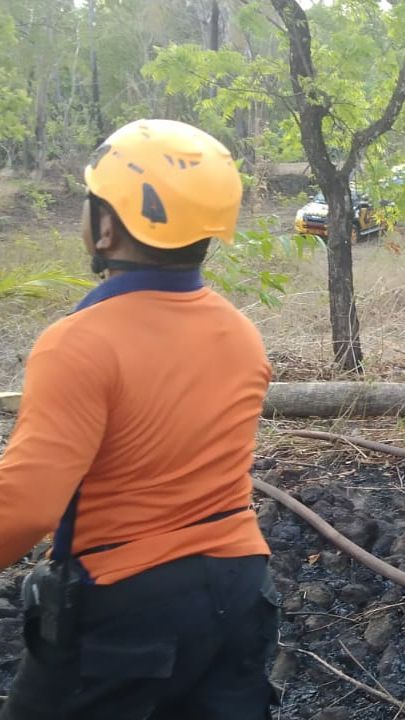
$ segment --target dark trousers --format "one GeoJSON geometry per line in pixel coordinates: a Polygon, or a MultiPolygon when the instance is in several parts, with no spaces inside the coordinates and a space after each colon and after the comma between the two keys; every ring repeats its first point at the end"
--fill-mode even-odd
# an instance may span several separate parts
{"type": "Polygon", "coordinates": [[[35,649],[25,654],[8,700],[0,715],[0,720],[269,720],[273,691],[266,677],[266,669],[277,642],[277,611],[273,589],[265,558],[261,556],[223,559],[194,556],[169,563],[110,586],[86,586],[82,600],[80,637],[76,648],[68,654],[39,640],[35,649]]]}

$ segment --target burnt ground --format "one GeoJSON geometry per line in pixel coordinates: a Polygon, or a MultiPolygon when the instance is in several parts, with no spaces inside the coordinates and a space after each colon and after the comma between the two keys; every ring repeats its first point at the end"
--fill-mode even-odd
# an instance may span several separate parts
{"type": "MultiPolygon", "coordinates": [[[[282,607],[280,646],[272,677],[284,693],[283,707],[273,715],[279,720],[393,720],[400,717],[396,706],[371,699],[358,689],[326,672],[317,661],[296,651],[309,650],[352,677],[372,686],[382,685],[397,698],[405,701],[405,590],[377,576],[342,555],[300,519],[277,504],[256,496],[255,501],[263,531],[273,549],[272,564],[282,607]]],[[[263,480],[270,468],[274,480],[356,542],[396,566],[405,568],[405,463],[387,464],[385,458],[358,453],[351,447],[347,453],[324,446],[314,452],[310,442],[279,445],[279,440],[270,435],[271,458],[258,456],[253,472],[263,480]]],[[[261,315],[252,318],[269,337],[276,378],[285,381],[337,379],[324,351],[324,336],[329,338],[329,324],[322,304],[323,292],[318,293],[319,257],[315,256],[313,266],[305,265],[305,282],[292,289],[291,307],[286,299],[279,325],[275,313],[266,308],[266,326],[261,315]],[[305,319],[303,331],[297,317],[305,319]]],[[[363,335],[372,378],[403,381],[403,284],[388,255],[373,256],[376,250],[370,242],[354,248],[363,335]]],[[[75,245],[69,241],[52,249],[48,240],[58,233],[70,240],[78,235],[82,196],[67,190],[59,175],[42,188],[53,196],[45,211],[21,183],[1,181],[0,249],[9,266],[32,257],[28,246],[17,247],[23,237],[46,240],[46,253],[59,253],[66,245],[69,257],[75,245]]],[[[24,574],[30,570],[31,555],[17,566],[0,574],[0,695],[7,693],[22,651],[20,589],[24,574]]],[[[50,319],[47,307],[41,317],[28,315],[29,330],[24,327],[25,310],[18,308],[18,323],[9,330],[10,316],[3,312],[3,330],[7,332],[7,366],[0,362],[4,388],[19,389],[21,376],[20,350],[24,357],[33,339],[50,319]]],[[[360,434],[372,439],[404,445],[404,425],[380,419],[361,423],[360,434]]],[[[277,213],[279,230],[289,233],[299,200],[272,202],[254,211],[277,213]]],[[[344,418],[344,426],[317,422],[318,429],[348,430],[354,443],[359,423],[352,426],[344,418]]],[[[0,453],[15,419],[0,414],[0,453]]],[[[277,431],[294,426],[276,421],[277,431]]],[[[53,314],[66,310],[53,308],[53,314]]],[[[303,426],[312,427],[313,419],[303,426]]],[[[395,259],[397,271],[402,265],[395,259]]],[[[246,223],[252,222],[248,212],[246,223]]]]}
{"type": "MultiPolygon", "coordinates": [[[[279,715],[280,720],[343,720],[349,719],[393,720],[398,709],[387,703],[372,700],[366,695],[322,668],[318,661],[295,651],[300,650],[311,651],[344,673],[372,687],[383,688],[401,701],[405,701],[405,590],[388,581],[343,555],[298,517],[273,501],[256,496],[261,527],[273,551],[271,562],[282,607],[282,618],[279,653],[273,669],[273,679],[284,692],[284,703],[279,715]]],[[[253,475],[262,479],[269,467],[274,480],[357,544],[405,571],[405,490],[402,486],[405,464],[386,465],[382,463],[363,464],[345,459],[343,466],[280,469],[274,459],[258,458],[253,475]]]]}
{"type": "MultiPolygon", "coordinates": [[[[391,720],[403,716],[392,703],[376,700],[325,670],[315,659],[301,654],[297,650],[311,651],[339,670],[363,683],[389,693],[398,700],[405,701],[405,590],[346,557],[298,517],[275,502],[256,494],[254,500],[262,530],[272,549],[271,563],[282,609],[279,651],[272,672],[272,678],[283,693],[283,705],[273,716],[279,720],[391,720]]],[[[274,482],[311,508],[353,541],[399,568],[405,570],[405,462],[390,463],[375,456],[375,462],[361,456],[318,454],[311,463],[297,461],[292,452],[292,462],[285,463],[285,453],[281,450],[268,457],[258,454],[253,469],[253,476],[274,482]]],[[[30,568],[33,558],[29,557],[17,566],[0,573],[0,695],[7,693],[22,651],[20,591],[23,577],[30,568]]],[[[11,429],[13,417],[2,415],[0,419],[0,447],[11,429]]]]}

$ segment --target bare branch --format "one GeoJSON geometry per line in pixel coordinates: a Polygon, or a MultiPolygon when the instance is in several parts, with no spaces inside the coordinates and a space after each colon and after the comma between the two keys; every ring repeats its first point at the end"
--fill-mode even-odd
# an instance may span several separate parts
{"type": "Polygon", "coordinates": [[[298,77],[303,77],[314,78],[314,72],[311,53],[311,38],[308,21],[304,11],[296,0],[272,0],[273,6],[278,13],[285,24],[290,38],[290,59],[291,73],[293,81],[297,83],[297,87],[293,89],[297,93],[302,90],[298,77]]]}
{"type": "Polygon", "coordinates": [[[278,23],[272,18],[270,16],[266,15],[265,14],[266,19],[277,29],[282,33],[286,35],[287,33],[287,31],[278,23]]]}
{"type": "Polygon", "coordinates": [[[369,676],[372,681],[380,688],[380,690],[388,695],[389,692],[370,671],[365,667],[363,663],[359,660],[355,656],[344,643],[343,641],[339,640],[339,642],[344,651],[351,659],[365,674],[369,676]]]}
{"type": "Polygon", "coordinates": [[[346,443],[359,447],[365,448],[376,452],[388,454],[405,459],[405,448],[395,446],[368,440],[364,438],[356,436],[354,441],[344,435],[321,431],[299,430],[294,430],[292,431],[287,431],[283,434],[298,437],[331,442],[346,443]]]}
{"type": "Polygon", "coordinates": [[[342,170],[342,174],[348,177],[356,165],[364,149],[392,127],[401,110],[405,100],[405,59],[398,75],[398,79],[390,100],[381,118],[362,130],[355,133],[350,152],[342,170]]]}
{"type": "Polygon", "coordinates": [[[388,691],[382,692],[361,682],[346,674],[336,667],[331,665],[322,658],[314,653],[309,651],[291,647],[283,643],[279,643],[281,647],[284,647],[295,652],[312,658],[321,665],[328,671],[361,690],[367,694],[391,704],[398,708],[401,713],[405,705],[402,701],[396,698],[390,693],[388,691]]]}
{"type": "MultiPolygon", "coordinates": [[[[264,13],[263,12],[263,16],[274,26],[282,33],[286,35],[287,33],[286,29],[282,27],[279,23],[270,16],[264,13]]],[[[249,5],[250,1],[251,0],[240,0],[240,2],[244,5],[249,5]]]]}
{"type": "Polygon", "coordinates": [[[311,35],[308,20],[305,12],[296,0],[272,0],[273,7],[277,11],[287,28],[290,44],[290,73],[293,91],[296,97],[297,106],[300,117],[300,126],[302,142],[312,169],[321,185],[325,186],[326,182],[336,175],[336,168],[330,159],[322,129],[322,120],[330,111],[330,99],[315,89],[305,92],[305,79],[311,81],[315,79],[315,72],[312,61],[311,48],[311,35]]]}

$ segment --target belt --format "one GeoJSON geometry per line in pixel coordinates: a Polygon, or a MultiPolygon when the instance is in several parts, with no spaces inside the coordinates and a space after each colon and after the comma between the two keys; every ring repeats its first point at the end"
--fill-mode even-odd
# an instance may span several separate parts
{"type": "MultiPolygon", "coordinates": [[[[216,513],[179,528],[179,530],[218,521],[228,517],[245,511],[249,509],[247,506],[243,506],[229,510],[216,513]]],[[[131,543],[133,540],[100,545],[86,549],[74,555],[75,558],[80,558],[85,556],[115,549],[131,543]]]]}
{"type": "Polygon", "coordinates": [[[83,585],[81,599],[82,605],[83,621],[89,620],[94,624],[108,616],[117,615],[128,612],[128,606],[133,611],[141,610],[152,603],[161,603],[163,593],[165,599],[193,591],[212,588],[218,581],[236,577],[239,573],[245,577],[247,573],[259,574],[264,573],[267,562],[265,555],[222,558],[214,558],[202,555],[194,555],[177,559],[154,567],[110,585],[83,585]]]}

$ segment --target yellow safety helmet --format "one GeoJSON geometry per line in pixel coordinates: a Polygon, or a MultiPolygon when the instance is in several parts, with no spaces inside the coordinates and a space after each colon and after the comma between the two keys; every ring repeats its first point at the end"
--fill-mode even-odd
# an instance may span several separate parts
{"type": "Polygon", "coordinates": [[[107,202],[113,209],[131,236],[152,247],[170,249],[185,247],[205,238],[215,236],[228,243],[232,242],[241,202],[242,186],[238,171],[229,151],[212,136],[190,125],[176,121],[155,119],[132,122],[116,131],[99,147],[85,171],[85,180],[91,194],[107,202]]]}

